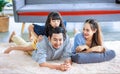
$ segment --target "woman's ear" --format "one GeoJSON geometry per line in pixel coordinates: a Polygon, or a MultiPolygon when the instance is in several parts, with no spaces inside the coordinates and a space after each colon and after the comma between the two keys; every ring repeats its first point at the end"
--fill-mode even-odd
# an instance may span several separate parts
{"type": "Polygon", "coordinates": [[[97,30],[98,29],[96,29],[92,31],[94,32],[95,34],[97,30]]]}

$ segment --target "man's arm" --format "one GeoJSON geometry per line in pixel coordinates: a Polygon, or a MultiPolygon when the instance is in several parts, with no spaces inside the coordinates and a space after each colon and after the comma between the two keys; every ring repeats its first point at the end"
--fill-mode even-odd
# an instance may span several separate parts
{"type": "Polygon", "coordinates": [[[66,59],[64,62],[64,63],[67,67],[69,70],[71,67],[72,63],[71,59],[66,59]]]}
{"type": "Polygon", "coordinates": [[[40,67],[47,67],[53,69],[64,71],[68,70],[68,69],[67,65],[63,64],[59,65],[52,64],[45,62],[40,64],[39,63],[40,67]]]}
{"type": "Polygon", "coordinates": [[[70,68],[72,63],[71,58],[72,51],[72,47],[69,37],[67,36],[65,41],[64,44],[65,44],[63,54],[63,59],[65,60],[64,62],[65,66],[66,64],[68,68],[70,68]]]}

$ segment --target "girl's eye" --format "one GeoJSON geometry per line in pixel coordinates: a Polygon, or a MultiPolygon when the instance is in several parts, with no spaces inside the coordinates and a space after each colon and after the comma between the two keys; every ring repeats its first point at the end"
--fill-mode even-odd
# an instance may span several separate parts
{"type": "Polygon", "coordinates": [[[60,22],[60,20],[57,20],[57,22],[60,22]]]}
{"type": "Polygon", "coordinates": [[[55,22],[55,20],[51,20],[54,22],[55,22]]]}

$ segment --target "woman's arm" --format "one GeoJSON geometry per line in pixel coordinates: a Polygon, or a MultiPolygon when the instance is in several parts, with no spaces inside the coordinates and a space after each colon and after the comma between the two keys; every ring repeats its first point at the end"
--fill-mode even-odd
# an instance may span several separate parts
{"type": "Polygon", "coordinates": [[[90,48],[86,45],[81,45],[77,47],[76,46],[76,51],[77,53],[85,51],[89,49],[90,48]]]}
{"type": "MultiPolygon", "coordinates": [[[[81,49],[84,49],[84,45],[87,45],[85,44],[85,40],[84,37],[82,33],[79,33],[75,36],[74,41],[74,49],[73,47],[74,50],[72,51],[76,53],[77,51],[77,53],[80,52],[81,49]]],[[[85,46],[85,47],[86,47],[87,46],[85,46]]]]}
{"type": "Polygon", "coordinates": [[[102,53],[106,50],[105,49],[103,46],[95,46],[93,47],[88,49],[86,52],[91,52],[102,53]]]}

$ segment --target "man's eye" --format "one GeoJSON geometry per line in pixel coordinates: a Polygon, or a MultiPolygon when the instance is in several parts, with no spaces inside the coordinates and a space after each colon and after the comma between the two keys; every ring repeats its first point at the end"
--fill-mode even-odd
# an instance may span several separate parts
{"type": "Polygon", "coordinates": [[[62,39],[58,40],[61,41],[62,41],[62,39]]]}
{"type": "Polygon", "coordinates": [[[57,39],[54,39],[54,41],[57,41],[57,39]]]}

